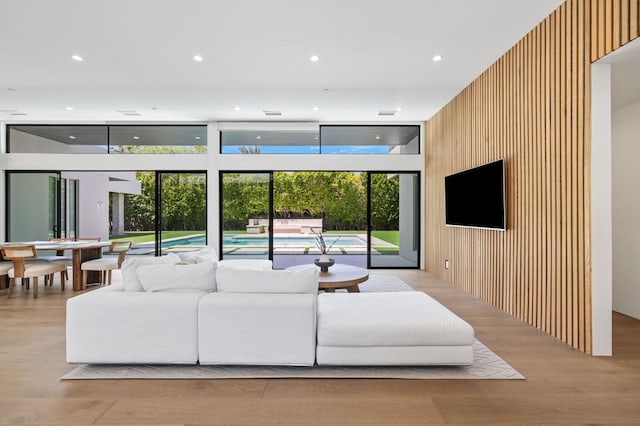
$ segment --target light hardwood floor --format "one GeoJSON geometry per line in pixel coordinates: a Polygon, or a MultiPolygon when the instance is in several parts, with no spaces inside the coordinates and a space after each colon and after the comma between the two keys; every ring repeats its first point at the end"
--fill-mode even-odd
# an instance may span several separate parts
{"type": "Polygon", "coordinates": [[[58,287],[40,289],[40,297],[35,300],[19,288],[9,301],[0,293],[0,424],[255,424],[259,425],[278,424],[488,424],[640,424],[640,321],[614,314],[614,358],[596,358],[588,356],[465,293],[452,289],[428,273],[420,271],[376,271],[371,274],[396,274],[417,289],[427,292],[472,324],[479,339],[524,375],[526,380],[515,381],[485,380],[318,380],[296,379],[254,380],[191,380],[59,381],[60,377],[74,367],[65,363],[65,300],[75,294],[69,289],[62,295],[58,287]]]}

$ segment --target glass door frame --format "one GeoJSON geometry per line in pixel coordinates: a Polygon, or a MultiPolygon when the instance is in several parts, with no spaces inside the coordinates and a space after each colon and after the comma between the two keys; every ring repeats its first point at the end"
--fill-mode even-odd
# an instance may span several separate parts
{"type": "Polygon", "coordinates": [[[273,261],[273,249],[274,239],[273,224],[274,214],[273,210],[274,204],[274,182],[273,177],[274,171],[272,170],[267,171],[263,170],[219,170],[219,207],[218,211],[219,221],[219,245],[218,249],[219,257],[222,261],[224,258],[224,254],[223,250],[224,246],[224,178],[224,174],[263,174],[269,176],[269,193],[268,208],[269,216],[268,221],[269,225],[268,240],[268,260],[273,261]]]}
{"type": "MultiPolygon", "coordinates": [[[[208,175],[207,170],[155,170],[155,176],[154,189],[155,195],[154,216],[155,214],[154,223],[154,240],[155,238],[154,255],[157,257],[162,255],[162,183],[162,175],[189,174],[203,174],[205,178],[205,224],[208,223],[208,211],[207,207],[208,201],[208,175]]],[[[205,245],[208,244],[208,236],[207,229],[205,229],[205,245]]]]}
{"type": "Polygon", "coordinates": [[[367,171],[367,258],[367,269],[420,269],[421,249],[421,244],[420,240],[421,232],[421,226],[422,186],[421,174],[419,170],[413,171],[382,171],[376,170],[374,171],[367,171]],[[418,184],[417,190],[418,196],[418,202],[416,206],[412,206],[415,212],[414,222],[415,226],[414,234],[414,238],[418,238],[417,245],[417,258],[415,266],[376,266],[371,264],[372,251],[371,240],[373,228],[372,223],[371,188],[371,178],[372,174],[397,174],[416,175],[418,184]]]}
{"type": "MultiPolygon", "coordinates": [[[[387,171],[374,171],[366,170],[361,173],[367,173],[366,227],[367,239],[367,269],[420,269],[421,249],[421,236],[422,188],[421,173],[419,170],[411,171],[399,171],[395,170],[387,171]],[[371,221],[371,214],[372,210],[371,201],[371,175],[375,173],[378,174],[404,174],[417,176],[418,188],[418,205],[412,207],[416,209],[415,225],[415,236],[418,240],[417,249],[417,261],[415,266],[371,266],[371,234],[372,230],[371,221]]],[[[219,170],[219,204],[218,208],[219,218],[219,245],[218,250],[220,254],[220,259],[224,258],[223,252],[224,242],[224,218],[223,213],[224,201],[224,174],[262,174],[269,175],[269,208],[268,259],[273,261],[274,249],[274,234],[273,230],[274,208],[274,172],[282,170],[219,170]]],[[[292,172],[300,172],[313,171],[315,170],[292,170],[292,172]]]]}
{"type": "MultiPolygon", "coordinates": [[[[11,204],[11,175],[28,174],[33,174],[56,175],[54,209],[54,223],[52,229],[48,229],[52,234],[52,238],[60,238],[61,232],[60,228],[62,211],[61,213],[61,181],[64,179],[61,177],[62,171],[56,170],[5,170],[5,237],[8,242],[12,240],[10,224],[11,218],[10,210],[11,204]]],[[[65,188],[65,193],[69,192],[65,188]]]]}

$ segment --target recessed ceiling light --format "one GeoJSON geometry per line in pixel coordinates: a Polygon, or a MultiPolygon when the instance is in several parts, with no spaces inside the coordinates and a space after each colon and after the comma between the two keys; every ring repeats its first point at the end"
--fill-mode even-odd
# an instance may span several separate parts
{"type": "Polygon", "coordinates": [[[235,106],[234,109],[235,111],[239,111],[241,108],[239,106],[235,106]]]}
{"type": "Polygon", "coordinates": [[[317,111],[320,109],[316,106],[315,105],[312,109],[314,110],[312,111],[317,111]]]}
{"type": "Polygon", "coordinates": [[[259,136],[258,134],[256,137],[257,140],[260,140],[261,138],[260,134],[259,136]]]}
{"type": "Polygon", "coordinates": [[[438,62],[442,60],[444,56],[437,54],[435,55],[434,55],[432,59],[434,62],[438,62]]]}
{"type": "Polygon", "coordinates": [[[376,140],[380,140],[381,139],[380,135],[376,135],[375,138],[376,140]]]}
{"type": "Polygon", "coordinates": [[[311,61],[314,62],[318,62],[319,60],[319,56],[315,55],[312,55],[310,58],[311,61]]]}
{"type": "Polygon", "coordinates": [[[71,136],[70,134],[69,139],[76,139],[76,137],[72,135],[71,136]]]}
{"type": "Polygon", "coordinates": [[[200,140],[202,138],[199,136],[195,136],[196,141],[197,140],[200,140]]]}
{"type": "Polygon", "coordinates": [[[203,61],[203,57],[199,55],[194,55],[193,58],[193,60],[197,62],[201,62],[203,61]]]}
{"type": "Polygon", "coordinates": [[[133,136],[133,139],[138,140],[141,138],[138,136],[133,136]]]}
{"type": "Polygon", "coordinates": [[[314,138],[314,140],[319,140],[319,136],[317,135],[315,135],[314,138]]]}
{"type": "Polygon", "coordinates": [[[65,109],[71,111],[74,109],[74,108],[70,106],[66,106],[65,109]]]}
{"type": "Polygon", "coordinates": [[[403,110],[402,109],[401,107],[397,107],[396,106],[395,111],[399,112],[403,110]]]}
{"type": "Polygon", "coordinates": [[[81,56],[77,55],[72,55],[71,59],[72,58],[75,61],[79,62],[83,61],[83,58],[81,56]]]}

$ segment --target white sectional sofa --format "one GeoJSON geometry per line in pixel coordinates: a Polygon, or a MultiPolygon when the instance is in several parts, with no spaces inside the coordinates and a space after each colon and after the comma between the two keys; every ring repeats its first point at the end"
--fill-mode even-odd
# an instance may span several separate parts
{"type": "Polygon", "coordinates": [[[473,362],[473,350],[474,332],[472,327],[434,299],[422,292],[393,292],[389,293],[321,293],[318,298],[317,364],[324,365],[467,365],[473,362]]]}
{"type": "Polygon", "coordinates": [[[127,260],[123,266],[123,283],[70,298],[67,303],[67,361],[71,363],[123,363],[257,365],[291,365],[296,366],[327,365],[450,365],[471,364],[473,360],[472,344],[474,339],[472,327],[423,292],[372,293],[326,293],[318,295],[318,270],[315,266],[295,271],[273,271],[270,261],[215,261],[209,256],[194,255],[180,259],[172,255],[160,258],[127,260]],[[185,260],[196,263],[184,265],[185,260]]]}
{"type": "Polygon", "coordinates": [[[208,294],[199,302],[199,360],[201,364],[300,365],[313,365],[315,360],[318,272],[314,265],[307,269],[296,271],[244,271],[234,268],[221,268],[216,274],[217,292],[208,294]]]}

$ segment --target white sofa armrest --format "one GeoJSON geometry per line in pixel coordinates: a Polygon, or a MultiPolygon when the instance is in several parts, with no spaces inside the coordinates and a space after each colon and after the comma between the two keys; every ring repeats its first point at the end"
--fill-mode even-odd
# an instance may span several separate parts
{"type": "Polygon", "coordinates": [[[197,321],[198,303],[205,293],[170,293],[128,292],[108,287],[103,290],[95,291],[71,298],[67,302],[66,340],[67,362],[74,363],[196,363],[198,358],[197,321]]]}

